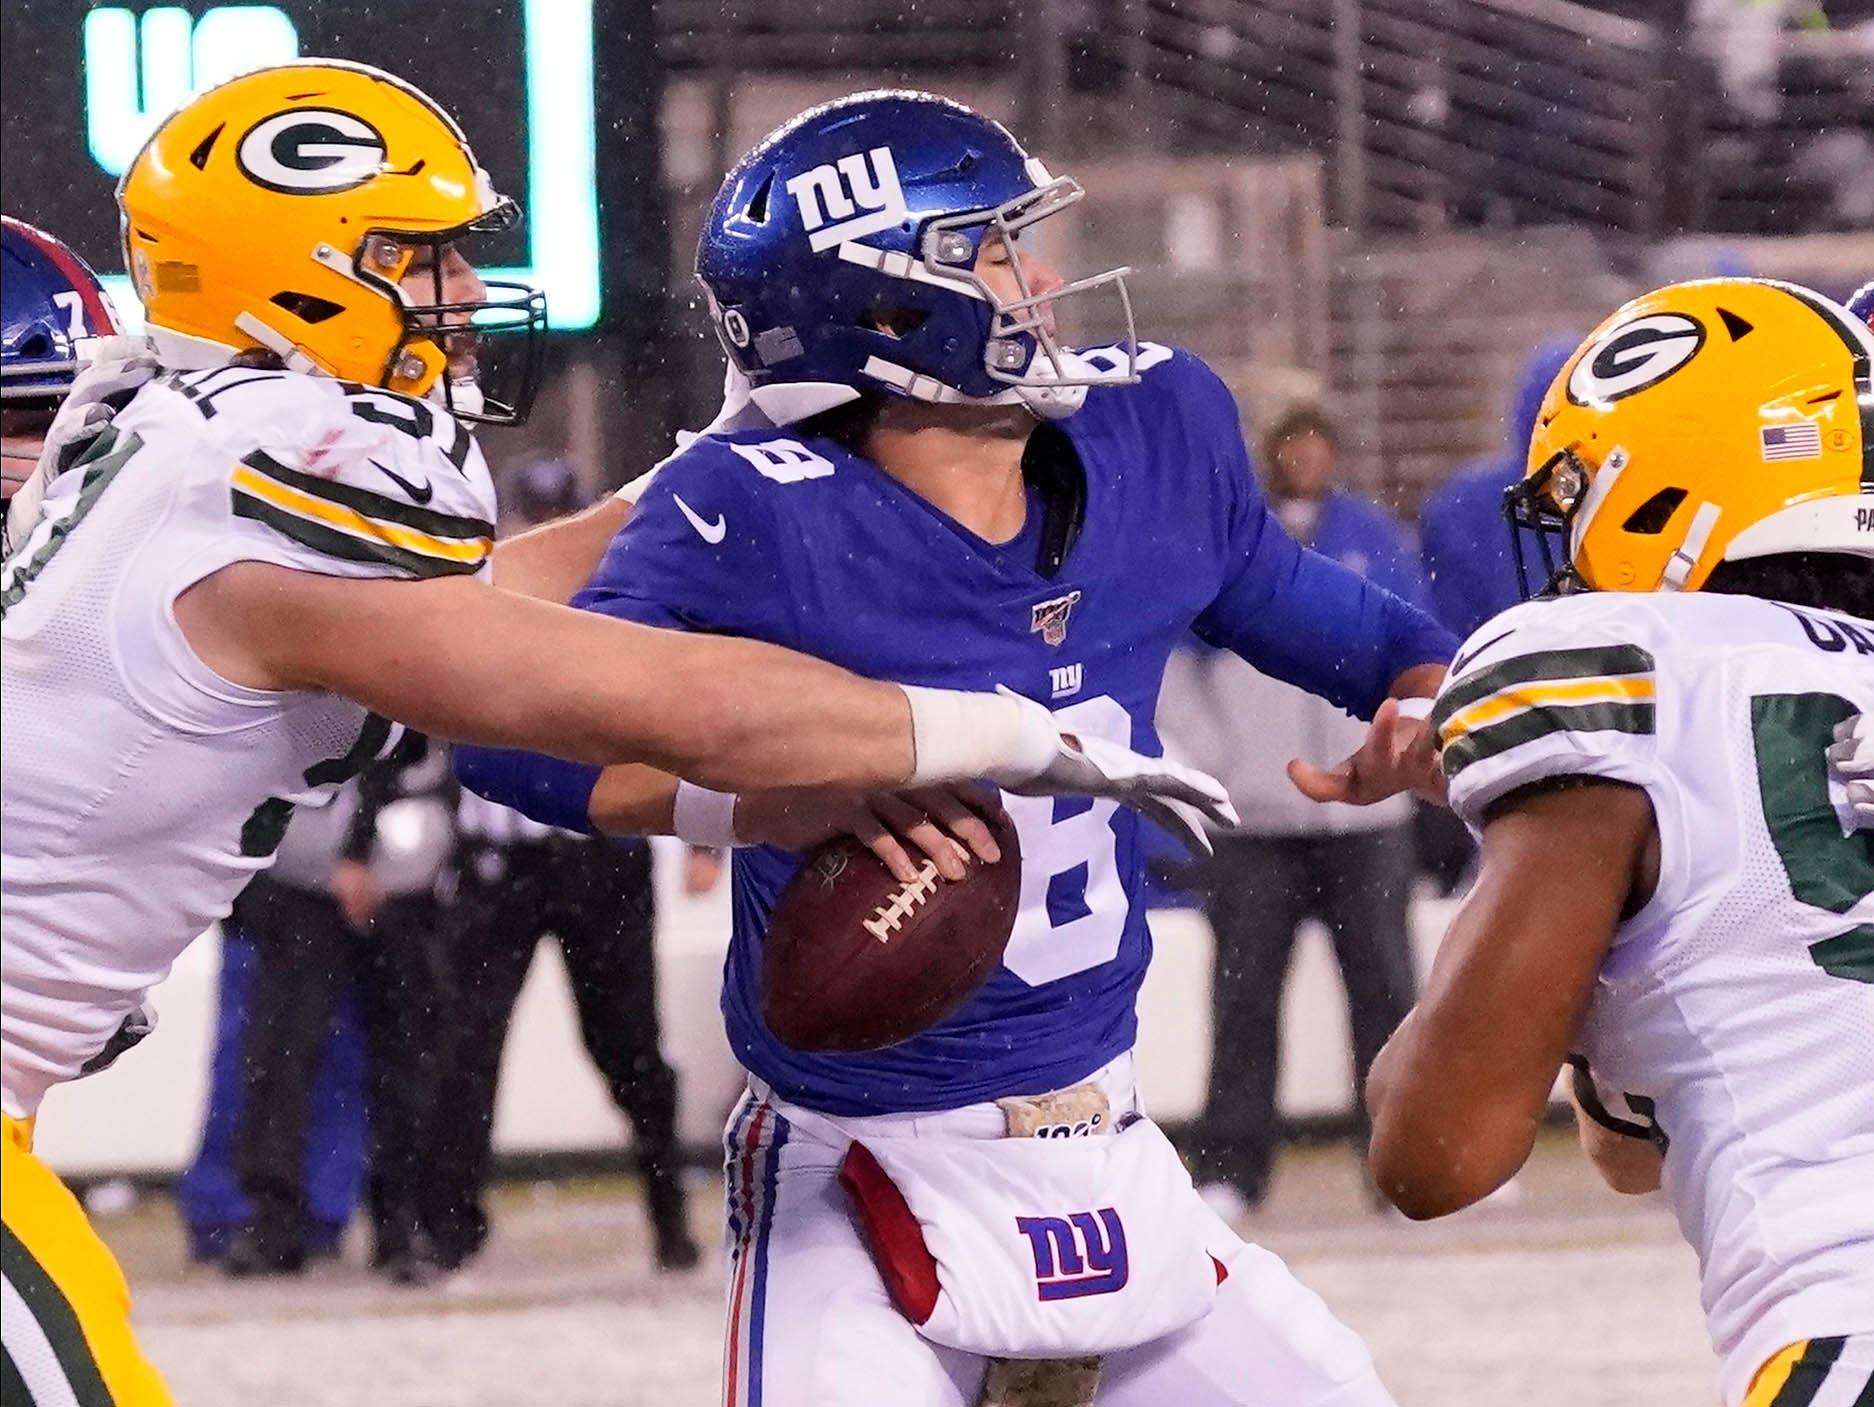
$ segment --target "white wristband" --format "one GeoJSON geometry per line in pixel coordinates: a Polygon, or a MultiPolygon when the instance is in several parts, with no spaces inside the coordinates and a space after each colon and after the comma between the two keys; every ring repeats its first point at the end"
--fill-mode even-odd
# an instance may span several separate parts
{"type": "Polygon", "coordinates": [[[916,765],[910,781],[912,785],[985,777],[1006,784],[1019,784],[1042,774],[1054,761],[1059,749],[1059,733],[1046,707],[1011,693],[989,694],[901,685],[911,707],[916,765]]]}
{"type": "Polygon", "coordinates": [[[715,849],[727,849],[735,846],[734,817],[736,794],[714,791],[679,779],[673,806],[673,831],[676,837],[691,845],[715,849]]]}

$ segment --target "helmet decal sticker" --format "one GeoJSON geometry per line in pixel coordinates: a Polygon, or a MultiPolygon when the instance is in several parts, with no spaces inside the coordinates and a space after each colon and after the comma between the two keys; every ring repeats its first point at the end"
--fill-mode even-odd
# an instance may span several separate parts
{"type": "Polygon", "coordinates": [[[383,169],[387,153],[386,141],[373,126],[353,114],[330,109],[305,108],[278,113],[259,122],[242,137],[237,150],[237,163],[247,176],[261,186],[279,193],[317,195],[346,191],[364,184],[383,169]]]}
{"type": "Polygon", "coordinates": [[[809,232],[809,248],[816,253],[896,225],[905,219],[909,211],[898,177],[891,148],[882,145],[864,153],[841,157],[834,163],[819,166],[786,180],[785,188],[798,204],[804,229],[809,232]]]}
{"type": "Polygon", "coordinates": [[[1705,343],[1706,333],[1703,324],[1686,313],[1668,312],[1641,317],[1615,327],[1582,354],[1568,377],[1567,398],[1578,406],[1614,402],[1658,383],[1688,364],[1705,343]]]}

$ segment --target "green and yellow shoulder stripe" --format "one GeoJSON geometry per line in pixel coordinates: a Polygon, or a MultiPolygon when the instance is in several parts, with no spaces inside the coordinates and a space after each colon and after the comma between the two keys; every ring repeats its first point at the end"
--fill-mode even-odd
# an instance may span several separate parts
{"type": "Polygon", "coordinates": [[[1631,644],[1607,644],[1516,655],[1467,674],[1446,686],[1430,714],[1447,779],[1453,780],[1470,767],[1551,735],[1596,733],[1651,734],[1655,731],[1655,660],[1647,650],[1631,644]]]}
{"type": "Polygon", "coordinates": [[[295,471],[261,451],[253,451],[233,468],[231,480],[232,510],[237,516],[260,522],[318,553],[353,562],[383,565],[423,578],[475,572],[486,562],[493,546],[493,524],[485,519],[442,512],[352,484],[295,471]]]}

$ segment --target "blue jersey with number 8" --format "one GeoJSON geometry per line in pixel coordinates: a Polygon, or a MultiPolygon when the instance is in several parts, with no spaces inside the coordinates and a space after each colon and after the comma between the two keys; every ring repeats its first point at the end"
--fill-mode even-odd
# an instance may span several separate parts
{"type": "MultiPolygon", "coordinates": [[[[1081,412],[1037,434],[1056,435],[1057,462],[1078,463],[1085,489],[1079,532],[1055,571],[1045,574],[1035,490],[1028,529],[1007,545],[980,539],[862,457],[787,428],[700,439],[662,470],[575,605],[643,623],[749,637],[797,649],[873,677],[958,689],[1010,688],[1047,704],[1076,729],[1158,753],[1153,718],[1166,657],[1188,630],[1366,717],[1405,668],[1450,657],[1454,642],[1426,616],[1335,563],[1298,548],[1272,520],[1252,476],[1233,399],[1211,371],[1191,355],[1144,343],[1139,385],[1092,389],[1081,412]]],[[[760,950],[768,916],[800,857],[773,848],[738,851],[734,868],[734,926],[722,1003],[736,1055],[784,1098],[838,1115],[940,1109],[1071,1084],[1132,1046],[1137,992],[1150,956],[1138,818],[1111,801],[1004,798],[1021,838],[1024,868],[1020,909],[1004,964],[956,1015],[901,1045],[868,1054],[810,1054],[784,1047],[762,1025],[760,950]]]]}

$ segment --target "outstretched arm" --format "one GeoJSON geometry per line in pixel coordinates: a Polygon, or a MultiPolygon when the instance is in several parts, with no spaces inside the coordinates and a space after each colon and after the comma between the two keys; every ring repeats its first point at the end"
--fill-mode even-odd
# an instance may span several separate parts
{"type": "Polygon", "coordinates": [[[1045,707],[1017,696],[915,688],[868,680],[809,657],[754,641],[661,630],[529,599],[458,575],[419,581],[335,577],[249,560],[219,569],[188,588],[175,602],[175,617],[190,645],[208,666],[235,683],[270,690],[327,689],[434,735],[597,763],[640,762],[725,792],[824,785],[863,792],[982,776],[1041,794],[1107,795],[1149,812],[1180,807],[1199,836],[1198,816],[1233,819],[1220,784],[1200,773],[1063,733],[1045,707]]]}
{"type": "Polygon", "coordinates": [[[1484,829],[1480,877],[1444,939],[1423,997],[1373,1064],[1366,1097],[1373,1124],[1369,1163],[1379,1190],[1415,1220],[1441,1216],[1475,1203],[1508,1180],[1527,1158],[1554,1082],[1580,1028],[1595,978],[1623,915],[1651,892],[1657,872],[1657,839],[1650,801],[1643,790],[1621,782],[1573,782],[1530,786],[1502,801],[1484,829]]]}
{"type": "Polygon", "coordinates": [[[642,761],[711,786],[734,789],[830,782],[857,787],[901,785],[916,769],[910,707],[902,690],[781,649],[747,641],[656,630],[533,600],[462,577],[417,581],[330,577],[257,562],[241,562],[208,576],[177,599],[177,618],[192,645],[210,666],[234,681],[269,689],[326,689],[437,736],[533,749],[589,762],[642,761]]]}

